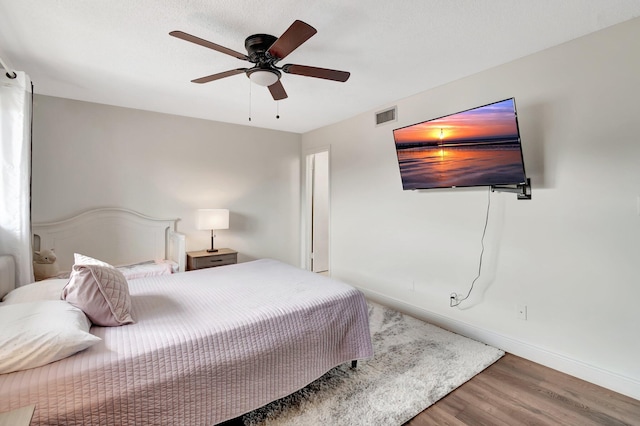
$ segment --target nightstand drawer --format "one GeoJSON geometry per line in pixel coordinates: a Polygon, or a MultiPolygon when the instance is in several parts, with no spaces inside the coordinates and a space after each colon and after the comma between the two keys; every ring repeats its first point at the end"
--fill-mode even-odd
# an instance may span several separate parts
{"type": "Polygon", "coordinates": [[[237,252],[231,249],[226,248],[222,248],[215,252],[208,252],[204,250],[195,252],[187,252],[187,270],[194,270],[214,267],[228,265],[237,263],[237,252]]]}
{"type": "Polygon", "coordinates": [[[31,405],[12,410],[8,412],[0,413],[0,425],[23,426],[29,426],[35,409],[35,405],[31,405]]]}
{"type": "Polygon", "coordinates": [[[209,256],[205,257],[195,258],[193,263],[194,269],[199,269],[218,266],[233,264],[237,263],[237,254],[225,254],[227,255],[209,256]]]}

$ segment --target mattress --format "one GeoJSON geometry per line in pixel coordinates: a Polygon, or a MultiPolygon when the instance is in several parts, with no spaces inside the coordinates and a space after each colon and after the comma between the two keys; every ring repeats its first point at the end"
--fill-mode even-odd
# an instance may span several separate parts
{"type": "Polygon", "coordinates": [[[73,356],[41,367],[0,376],[0,412],[31,404],[36,404],[32,425],[133,425],[168,424],[212,425],[238,416],[298,390],[339,364],[372,356],[366,303],[361,293],[349,285],[272,260],[265,259],[251,262],[183,273],[142,278],[129,282],[135,324],[119,327],[92,327],[90,331],[103,341],[73,356]]]}

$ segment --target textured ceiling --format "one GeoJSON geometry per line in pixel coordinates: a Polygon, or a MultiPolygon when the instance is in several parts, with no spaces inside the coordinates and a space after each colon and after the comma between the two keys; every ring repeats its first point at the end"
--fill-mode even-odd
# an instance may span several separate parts
{"type": "Polygon", "coordinates": [[[371,109],[381,108],[397,100],[567,41],[640,15],[640,1],[636,0],[320,0],[280,0],[269,2],[239,0],[0,0],[0,56],[16,69],[25,71],[32,77],[36,93],[94,102],[302,133],[345,119],[371,109]],[[292,63],[351,71],[351,78],[345,84],[284,73],[282,82],[290,98],[275,103],[266,88],[251,85],[243,74],[201,85],[190,83],[192,79],[248,65],[244,61],[168,36],[169,31],[180,30],[244,53],[244,39],[255,32],[279,36],[296,18],[316,27],[319,32],[279,64],[292,63]]]}

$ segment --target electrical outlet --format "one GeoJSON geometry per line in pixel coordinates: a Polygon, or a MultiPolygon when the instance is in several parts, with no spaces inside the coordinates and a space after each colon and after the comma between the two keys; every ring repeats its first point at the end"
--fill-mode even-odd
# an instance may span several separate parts
{"type": "Polygon", "coordinates": [[[456,306],[458,302],[458,297],[457,293],[453,292],[450,295],[450,307],[456,306]]]}
{"type": "Polygon", "coordinates": [[[527,306],[523,304],[519,304],[516,306],[516,310],[517,318],[523,320],[527,320],[527,306]]]}

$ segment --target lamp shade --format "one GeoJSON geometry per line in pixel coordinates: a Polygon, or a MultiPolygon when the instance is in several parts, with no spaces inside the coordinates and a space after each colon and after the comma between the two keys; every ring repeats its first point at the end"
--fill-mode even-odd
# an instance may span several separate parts
{"type": "Polygon", "coordinates": [[[229,229],[229,210],[225,209],[198,209],[196,213],[196,228],[200,230],[229,229]]]}

